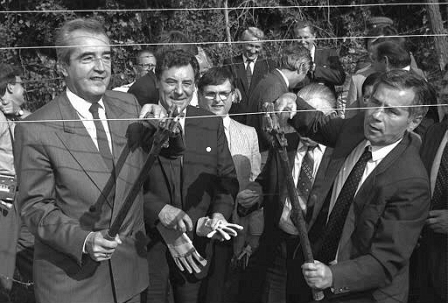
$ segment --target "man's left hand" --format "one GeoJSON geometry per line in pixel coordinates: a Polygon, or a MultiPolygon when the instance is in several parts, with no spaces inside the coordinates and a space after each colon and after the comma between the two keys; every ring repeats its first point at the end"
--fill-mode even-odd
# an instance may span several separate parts
{"type": "Polygon", "coordinates": [[[139,118],[141,119],[146,118],[150,118],[161,119],[167,117],[167,112],[163,106],[156,104],[145,104],[142,108],[140,112],[139,118]]]}
{"type": "Polygon", "coordinates": [[[307,283],[311,288],[316,289],[325,289],[331,287],[333,282],[333,278],[331,268],[319,261],[315,260],[314,263],[304,263],[302,266],[302,272],[307,283]]]}
{"type": "Polygon", "coordinates": [[[426,225],[427,226],[436,233],[447,234],[448,234],[448,210],[433,210],[429,212],[428,220],[427,218],[426,223],[425,221],[426,225]]]}

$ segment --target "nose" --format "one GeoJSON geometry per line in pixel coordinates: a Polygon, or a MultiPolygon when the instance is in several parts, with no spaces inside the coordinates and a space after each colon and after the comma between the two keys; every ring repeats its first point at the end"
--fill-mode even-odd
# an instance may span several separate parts
{"type": "Polygon", "coordinates": [[[174,93],[177,95],[181,95],[183,94],[183,90],[182,83],[177,83],[174,89],[174,93]]]}
{"type": "Polygon", "coordinates": [[[380,106],[382,107],[380,107],[373,109],[373,112],[371,116],[377,120],[380,120],[381,117],[384,112],[384,107],[380,106]]]}
{"type": "Polygon", "coordinates": [[[100,71],[104,71],[105,69],[104,63],[102,59],[101,58],[97,58],[95,61],[95,70],[100,71]]]}

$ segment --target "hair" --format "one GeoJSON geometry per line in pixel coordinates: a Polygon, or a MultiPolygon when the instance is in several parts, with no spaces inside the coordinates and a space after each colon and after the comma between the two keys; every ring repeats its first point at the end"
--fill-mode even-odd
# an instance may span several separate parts
{"type": "Polygon", "coordinates": [[[194,55],[183,50],[179,49],[173,50],[168,50],[159,57],[156,61],[156,66],[155,73],[158,79],[160,80],[161,75],[164,71],[173,67],[181,67],[191,65],[193,69],[194,73],[194,78],[196,82],[199,77],[199,65],[197,60],[194,55]]]}
{"type": "Polygon", "coordinates": [[[256,27],[249,27],[242,31],[239,38],[240,41],[246,41],[248,38],[253,37],[258,39],[259,40],[263,40],[264,38],[264,32],[260,29],[256,27]]]}
{"type": "Polygon", "coordinates": [[[301,45],[296,46],[291,45],[282,51],[281,56],[279,60],[279,69],[287,69],[295,72],[297,63],[302,64],[302,71],[306,71],[309,70],[312,61],[311,56],[309,50],[305,47],[301,45]]]}
{"type": "Polygon", "coordinates": [[[16,76],[20,76],[21,74],[21,69],[17,67],[9,64],[5,64],[4,63],[0,64],[0,96],[4,96],[6,92],[7,85],[13,83],[15,83],[16,79],[16,76]]]}
{"type": "Polygon", "coordinates": [[[362,91],[361,89],[362,95],[364,95],[365,91],[368,86],[374,86],[375,83],[381,75],[382,74],[378,72],[374,72],[376,73],[373,73],[368,76],[367,76],[362,85],[362,91]]]}
{"type": "Polygon", "coordinates": [[[228,80],[231,83],[232,91],[235,87],[234,78],[232,74],[226,69],[222,67],[212,67],[206,72],[205,72],[199,80],[197,86],[198,86],[198,90],[202,92],[205,87],[211,85],[220,85],[224,83],[228,80]]]}
{"type": "Polygon", "coordinates": [[[136,60],[138,61],[140,57],[141,57],[145,54],[150,54],[155,57],[155,55],[154,51],[153,51],[149,49],[141,49],[143,50],[139,50],[136,55],[136,60]]]}
{"type": "Polygon", "coordinates": [[[428,111],[428,107],[424,105],[435,104],[436,96],[434,88],[422,77],[412,71],[400,70],[392,70],[380,75],[374,86],[374,93],[381,84],[400,90],[411,89],[415,92],[415,97],[412,103],[415,107],[410,107],[409,112],[411,117],[425,116],[428,111]],[[424,106],[417,106],[422,105],[424,106]]]}
{"type": "Polygon", "coordinates": [[[306,20],[299,20],[295,23],[294,28],[294,32],[299,31],[297,30],[302,29],[308,27],[309,27],[310,31],[313,35],[315,34],[315,30],[314,26],[310,21],[306,20]]]}
{"type": "Polygon", "coordinates": [[[186,43],[191,43],[191,40],[185,34],[180,31],[172,30],[174,31],[165,32],[160,35],[159,39],[159,43],[167,44],[156,47],[156,57],[161,57],[167,51],[172,50],[176,50],[180,49],[193,55],[197,55],[198,51],[197,46],[193,44],[183,44],[186,43]]]}
{"type": "Polygon", "coordinates": [[[297,94],[297,96],[303,99],[308,102],[312,106],[322,111],[326,114],[329,114],[335,111],[336,105],[336,101],[335,96],[331,89],[324,85],[317,83],[311,83],[300,90],[297,94]]]}
{"type": "Polygon", "coordinates": [[[379,44],[375,46],[377,58],[379,60],[385,57],[387,57],[390,64],[392,68],[403,68],[411,64],[411,59],[409,54],[402,46],[397,43],[391,41],[387,41],[379,44]]]}
{"type": "Polygon", "coordinates": [[[404,47],[406,40],[404,37],[399,37],[399,34],[396,28],[391,25],[384,25],[386,26],[374,27],[367,31],[366,36],[369,37],[365,39],[365,46],[367,50],[369,47],[369,41],[372,46],[384,42],[388,41],[392,41],[397,43],[404,47]]]}
{"type": "Polygon", "coordinates": [[[80,30],[93,34],[99,35],[103,35],[107,38],[108,37],[105,31],[102,23],[96,19],[92,18],[85,19],[83,18],[78,18],[64,23],[62,27],[57,31],[55,43],[57,56],[59,62],[69,64],[70,62],[70,56],[73,50],[73,47],[66,47],[70,45],[72,32],[80,30]]]}

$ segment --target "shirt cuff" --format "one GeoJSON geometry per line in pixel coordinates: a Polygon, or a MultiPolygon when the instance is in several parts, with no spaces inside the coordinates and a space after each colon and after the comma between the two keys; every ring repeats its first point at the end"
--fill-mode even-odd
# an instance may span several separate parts
{"type": "Polygon", "coordinates": [[[89,237],[93,232],[90,232],[86,237],[83,244],[82,253],[84,254],[88,254],[88,252],[86,250],[86,244],[87,240],[89,237]]]}

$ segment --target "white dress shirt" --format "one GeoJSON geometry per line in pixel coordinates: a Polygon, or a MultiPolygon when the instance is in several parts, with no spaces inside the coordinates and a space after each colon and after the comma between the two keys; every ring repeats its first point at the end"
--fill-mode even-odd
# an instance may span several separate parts
{"type": "Polygon", "coordinates": [[[290,84],[288,79],[280,69],[276,68],[276,69],[281,75],[286,84],[287,88],[289,88],[290,84]]]}
{"type": "MultiPolygon", "coordinates": [[[[286,198],[283,209],[282,214],[279,221],[279,227],[288,234],[295,235],[299,234],[297,229],[294,225],[290,217],[291,212],[292,208],[289,198],[286,198]]],[[[294,165],[292,171],[295,187],[298,181],[301,169],[302,161],[307,151],[308,146],[299,141],[294,161],[294,165]]],[[[327,146],[319,144],[312,150],[314,163],[313,168],[313,178],[315,178],[321,162],[323,155],[327,146]]],[[[305,202],[300,199],[302,209],[306,211],[306,200],[305,202]]]]}
{"type": "Polygon", "coordinates": [[[248,62],[246,57],[243,54],[243,58],[245,69],[247,69],[247,65],[249,64],[251,71],[252,75],[253,74],[255,62],[257,61],[257,59],[256,57],[253,61],[249,62],[248,62]]]}
{"type": "MultiPolygon", "coordinates": [[[[74,108],[98,150],[98,144],[96,132],[96,128],[93,120],[93,116],[89,110],[92,103],[85,100],[73,93],[67,87],[66,93],[70,103],[74,108]]],[[[111,137],[109,127],[106,119],[105,108],[102,98],[98,103],[100,106],[98,110],[99,116],[103,125],[107,138],[109,147],[112,154],[112,150],[111,137]]]]}

